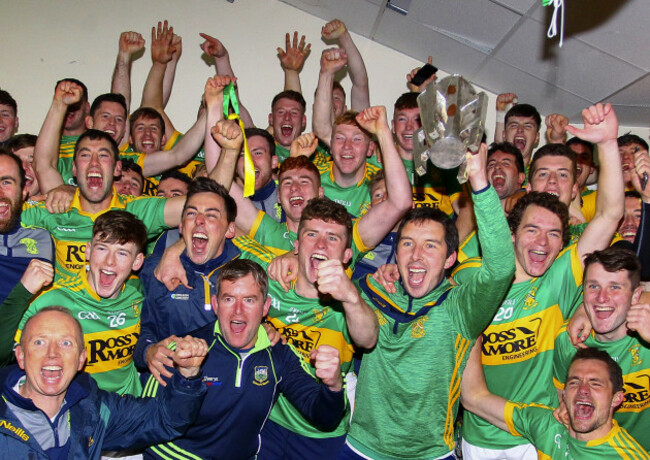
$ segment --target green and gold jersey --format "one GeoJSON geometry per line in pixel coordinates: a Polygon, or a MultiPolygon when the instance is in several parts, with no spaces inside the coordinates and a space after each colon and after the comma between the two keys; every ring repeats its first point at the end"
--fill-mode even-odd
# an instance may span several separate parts
{"type": "Polygon", "coordinates": [[[143,221],[147,229],[149,239],[157,237],[166,227],[164,217],[165,198],[145,197],[136,197],[120,195],[113,190],[113,196],[110,204],[107,209],[97,214],[90,214],[82,211],[80,201],[80,193],[77,188],[68,212],[57,214],[50,214],[42,202],[32,204],[24,203],[21,220],[24,227],[38,227],[47,229],[54,239],[56,256],[55,261],[55,281],[61,280],[65,283],[67,278],[72,277],[84,270],[86,262],[85,255],[85,247],[92,237],[92,230],[96,217],[110,210],[124,210],[130,212],[143,221]]]}
{"type": "Polygon", "coordinates": [[[587,222],[591,221],[595,215],[596,209],[596,204],[598,192],[596,190],[592,190],[585,188],[581,193],[581,197],[582,205],[581,209],[584,216],[587,222]]]}
{"type": "MultiPolygon", "coordinates": [[[[205,156],[203,150],[200,150],[191,161],[176,169],[192,178],[197,168],[205,162],[205,156]]],[[[135,152],[130,144],[120,151],[120,159],[130,159],[140,166],[144,171],[144,165],[146,154],[139,152],[135,152]]],[[[143,190],[143,195],[156,196],[157,192],[157,187],[161,176],[160,174],[155,176],[147,177],[145,179],[143,190]]],[[[170,150],[183,136],[180,132],[176,131],[169,139],[162,150],[170,150]]]]}
{"type": "MultiPolygon", "coordinates": [[[[276,221],[263,211],[259,211],[255,221],[248,235],[253,238],[270,251],[276,255],[281,255],[294,249],[294,244],[297,238],[297,234],[288,229],[286,222],[282,223],[276,221]]],[[[373,249],[364,245],[358,230],[358,219],[353,224],[352,240],[351,247],[353,255],[349,264],[352,267],[364,253],[373,249]]]]}
{"type": "Polygon", "coordinates": [[[328,198],[343,205],[351,216],[360,217],[370,208],[370,201],[369,182],[376,173],[381,169],[367,162],[365,164],[365,169],[363,178],[355,185],[348,187],[342,187],[336,184],[332,168],[334,163],[330,162],[325,164],[317,166],[319,170],[321,179],[321,185],[324,191],[324,195],[328,198]]]}
{"type": "Polygon", "coordinates": [[[457,168],[452,170],[444,171],[437,168],[429,161],[427,161],[427,171],[422,177],[416,173],[413,160],[402,159],[408,176],[413,189],[413,201],[415,207],[430,207],[437,208],[441,210],[451,217],[455,214],[452,206],[452,202],[457,200],[462,192],[462,188],[458,182],[456,177],[457,173],[457,168]]]}
{"type": "Polygon", "coordinates": [[[453,286],[446,278],[422,298],[412,298],[400,283],[395,283],[395,294],[389,294],[370,274],[358,281],[364,300],[374,309],[379,325],[378,341],[374,348],[363,357],[357,385],[355,408],[347,441],[366,458],[397,459],[421,459],[442,458],[455,448],[454,425],[460,397],[460,382],[467,358],[474,342],[491,319],[510,283],[514,269],[514,256],[508,228],[495,191],[491,187],[475,196],[477,221],[480,228],[492,238],[485,242],[486,261],[465,285],[453,286]]]}
{"type": "Polygon", "coordinates": [[[460,263],[462,263],[469,259],[481,257],[481,250],[478,239],[476,231],[472,231],[460,244],[458,249],[457,260],[460,263]]]}
{"type": "MultiPolygon", "coordinates": [[[[572,314],[581,297],[582,267],[575,244],[562,251],[545,274],[540,277],[512,284],[491,323],[482,334],[482,362],[487,385],[491,392],[507,399],[522,401],[532,401],[550,406],[557,405],[557,395],[552,383],[554,339],[565,320],[572,314]]],[[[505,449],[526,443],[525,439],[514,437],[469,412],[465,412],[463,422],[463,436],[471,445],[491,449],[505,449]]],[[[454,270],[454,279],[462,285],[477,263],[477,259],[469,259],[454,270]]]]}
{"type": "MultiPolygon", "coordinates": [[[[287,294],[277,282],[269,280],[269,294],[271,304],[267,317],[274,327],[288,339],[288,343],[303,357],[313,373],[315,373],[309,357],[310,351],[324,344],[337,348],[340,354],[341,370],[344,374],[351,370],[354,350],[347,327],[342,304],[334,300],[311,299],[300,296],[292,288],[287,294]]],[[[347,431],[349,416],[344,416],[336,430],[327,432],[319,430],[308,422],[300,413],[284,396],[280,395],[270,415],[270,419],[293,432],[312,438],[326,438],[344,435],[347,431]]]]}
{"type": "Polygon", "coordinates": [[[566,427],[555,420],[553,416],[553,409],[542,405],[507,402],[504,412],[505,421],[512,435],[525,437],[536,447],[539,460],[582,460],[591,459],[608,460],[623,459],[648,460],[650,456],[632,436],[614,420],[612,428],[607,435],[601,438],[587,442],[577,440],[570,435],[566,427]]]}
{"type": "Polygon", "coordinates": [[[63,180],[64,184],[77,186],[72,170],[74,151],[76,143],[80,136],[79,134],[74,136],[62,136],[60,141],[59,156],[57,168],[63,180]]]}
{"type": "Polygon", "coordinates": [[[21,331],[27,319],[46,306],[59,305],[66,307],[82,325],[87,356],[85,370],[97,381],[99,388],[107,391],[140,396],[141,386],[137,371],[133,362],[133,352],[140,333],[140,317],[144,295],[141,283],[137,277],[133,276],[127,280],[117,299],[105,299],[98,296],[89,284],[84,271],[64,283],[55,283],[53,287],[36,298],[30,305],[22,319],[16,334],[16,341],[20,340],[21,331]]]}
{"type": "MultiPolygon", "coordinates": [[[[588,346],[606,351],[622,368],[624,385],[625,397],[623,404],[614,412],[614,418],[636,439],[641,443],[644,449],[650,450],[650,436],[648,436],[648,427],[650,427],[650,348],[635,335],[629,335],[621,339],[610,342],[600,342],[591,334],[584,343],[588,346]]],[[[555,340],[555,350],[553,368],[555,387],[563,390],[571,360],[577,351],[572,345],[565,327],[563,327],[555,340]]]]}

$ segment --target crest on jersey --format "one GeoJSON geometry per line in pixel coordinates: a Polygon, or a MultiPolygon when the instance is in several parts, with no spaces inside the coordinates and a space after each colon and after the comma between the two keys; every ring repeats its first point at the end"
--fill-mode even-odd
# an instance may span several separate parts
{"type": "Polygon", "coordinates": [[[268,381],[268,367],[266,366],[256,366],[255,368],[254,381],[253,383],[259,386],[267,385],[268,381]]]}

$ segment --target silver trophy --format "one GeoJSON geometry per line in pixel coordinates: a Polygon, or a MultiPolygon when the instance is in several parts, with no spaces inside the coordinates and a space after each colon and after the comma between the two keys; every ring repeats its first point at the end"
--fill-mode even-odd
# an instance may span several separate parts
{"type": "Polygon", "coordinates": [[[463,184],[467,181],[465,154],[467,150],[477,153],[485,128],[485,121],[487,109],[488,97],[484,92],[477,93],[473,86],[459,74],[443,78],[438,82],[430,82],[418,97],[422,127],[416,134],[414,146],[415,171],[422,176],[426,171],[426,161],[429,160],[436,166],[443,169],[452,169],[459,166],[458,181],[463,184]]]}

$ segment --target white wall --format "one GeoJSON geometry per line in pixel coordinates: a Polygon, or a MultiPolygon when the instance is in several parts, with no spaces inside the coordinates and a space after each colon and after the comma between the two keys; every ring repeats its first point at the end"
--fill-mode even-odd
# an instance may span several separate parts
{"type": "MultiPolygon", "coordinates": [[[[319,38],[323,21],[276,0],[237,0],[231,4],[224,0],[152,1],[114,0],[107,2],[71,0],[44,1],[35,0],[5,1],[6,5],[0,18],[0,29],[6,38],[0,50],[0,86],[11,93],[19,103],[20,132],[38,133],[52,98],[54,84],[60,78],[71,76],[82,80],[88,87],[91,101],[97,95],[108,91],[120,32],[128,30],[140,32],[148,42],[145,55],[133,63],[133,109],[139,105],[141,90],[151,63],[149,49],[151,26],[161,19],[168,19],[183,40],[183,50],[172,95],[167,110],[179,130],[184,131],[193,124],[204,83],[213,71],[201,58],[199,32],[205,32],[222,40],[229,51],[233,68],[238,77],[241,96],[251,113],[256,124],[265,125],[273,95],[282,90],[284,81],[276,50],[278,46],[284,46],[284,34],[289,30],[304,33],[312,44],[312,51],[301,75],[304,95],[310,108],[317,81],[321,51],[328,46],[319,38]]],[[[421,63],[411,58],[359,36],[352,35],[364,58],[369,73],[372,103],[387,105],[390,117],[395,98],[406,90],[406,74],[421,63]]],[[[350,82],[347,77],[342,83],[349,93],[350,82]]]]}
{"type": "MultiPolygon", "coordinates": [[[[323,21],[276,0],[237,0],[232,4],[222,0],[128,0],[99,1],[95,0],[2,0],[3,5],[0,23],[3,39],[0,48],[0,87],[10,92],[19,103],[20,132],[38,133],[52,98],[54,83],[61,78],[71,76],[80,79],[88,86],[91,99],[110,90],[110,80],[116,55],[119,36],[122,31],[131,30],[141,32],[149,44],[151,27],[160,19],[168,19],[183,40],[183,53],[178,68],[174,89],[167,110],[178,130],[185,131],[192,125],[205,81],[213,72],[201,58],[199,32],[205,32],[221,39],[229,50],[234,70],[239,79],[240,92],[256,123],[265,127],[272,96],[283,89],[283,76],[276,53],[276,47],[284,45],[284,32],[296,30],[305,34],[312,45],[312,52],[302,72],[303,93],[310,108],[317,79],[321,51],[327,47],[319,37],[323,21]]],[[[371,103],[386,105],[390,117],[394,100],[407,89],[405,76],[413,68],[422,64],[418,61],[362,37],[352,34],[364,58],[370,79],[371,103]]],[[[133,63],[133,109],[139,105],[141,90],[151,63],[148,45],[145,55],[133,63]]],[[[489,93],[491,102],[486,126],[494,126],[494,94],[489,93]]],[[[349,78],[341,82],[349,90],[349,78]]],[[[642,130],[641,135],[648,137],[648,130],[642,130]]]]}

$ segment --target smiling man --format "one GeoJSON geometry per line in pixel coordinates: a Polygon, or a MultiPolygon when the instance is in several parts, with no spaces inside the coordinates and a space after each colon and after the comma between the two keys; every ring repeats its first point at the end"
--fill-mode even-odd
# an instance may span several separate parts
{"type": "Polygon", "coordinates": [[[456,259],[458,235],[455,225],[442,210],[419,206],[409,211],[398,228],[396,237],[397,283],[383,287],[370,275],[359,280],[363,300],[371,306],[379,321],[379,336],[376,346],[363,357],[357,385],[355,407],[346,444],[340,458],[350,459],[373,458],[425,458],[454,459],[454,420],[458,405],[460,377],[472,343],[490,320],[511,279],[514,269],[512,244],[508,239],[507,224],[496,193],[488,182],[485,167],[487,146],[482,144],[477,155],[468,154],[467,168],[473,194],[474,208],[479,229],[491,237],[483,241],[485,264],[467,285],[453,287],[445,275],[456,259]]]}
{"type": "Polygon", "coordinates": [[[200,366],[208,350],[205,342],[189,337],[180,340],[173,358],[177,370],[164,395],[158,398],[138,399],[100,390],[88,374],[82,372],[87,357],[81,325],[67,308],[57,306],[47,306],[26,321],[20,343],[14,350],[20,369],[12,369],[3,380],[0,414],[2,425],[0,432],[0,457],[5,458],[70,458],[99,459],[103,450],[118,450],[142,447],[174,438],[182,434],[195,416],[205,393],[205,387],[200,378],[200,366]]]}
{"type": "Polygon", "coordinates": [[[215,281],[221,268],[225,263],[238,258],[253,259],[263,264],[269,263],[273,255],[248,237],[232,240],[235,233],[236,204],[224,187],[210,179],[200,177],[190,184],[180,224],[181,241],[177,242],[185,247],[180,256],[180,262],[187,275],[187,285],[178,286],[173,292],[154,277],[154,271],[164,254],[155,254],[147,259],[140,275],[146,295],[142,316],[142,331],[135,349],[135,362],[137,367],[143,370],[147,369],[162,382],[161,374],[168,377],[172,374],[163,366],[171,364],[171,352],[167,347],[170,336],[182,336],[215,320],[209,298],[215,293],[215,281]]]}
{"type": "MultiPolygon", "coordinates": [[[[585,260],[585,272],[583,284],[585,309],[594,333],[589,335],[584,345],[606,351],[622,369],[625,396],[614,418],[640,442],[645,450],[650,450],[650,445],[646,428],[650,422],[650,350],[644,341],[628,327],[628,315],[630,311],[642,309],[644,305],[638,305],[642,290],[640,283],[641,263],[632,251],[616,247],[612,247],[592,253],[585,260]]],[[[576,350],[571,343],[567,332],[564,328],[555,340],[554,373],[554,382],[560,396],[565,388],[567,369],[576,350]]]]}
{"type": "Polygon", "coordinates": [[[505,122],[503,134],[503,139],[508,142],[515,145],[521,151],[526,168],[530,163],[533,150],[539,142],[540,136],[539,132],[541,125],[541,118],[538,111],[534,106],[527,104],[516,104],[505,114],[505,122]]]}
{"type": "MultiPolygon", "coordinates": [[[[556,404],[557,396],[552,384],[553,339],[565,320],[573,313],[581,290],[582,266],[584,257],[591,252],[604,249],[609,245],[623,214],[623,183],[616,143],[618,124],[611,105],[599,105],[583,110],[585,129],[567,128],[571,133],[598,144],[602,162],[599,187],[597,212],[576,243],[562,249],[569,240],[567,203],[560,200],[570,190],[575,190],[575,164],[565,157],[566,148],[560,144],[548,144],[549,152],[555,152],[557,146],[562,147],[560,155],[549,154],[535,160],[530,170],[531,179],[547,186],[558,193],[531,192],[520,199],[507,217],[515,250],[515,278],[492,321],[483,333],[482,360],[487,385],[492,393],[517,401],[533,401],[551,406],[556,404]],[[574,186],[562,188],[561,183],[566,185],[572,182],[574,186]],[[512,380],[512,375],[527,376],[512,380]]],[[[463,456],[468,459],[537,459],[536,449],[524,438],[512,436],[473,414],[465,412],[463,422],[463,456]]],[[[469,259],[454,272],[454,279],[462,286],[478,261],[469,259]]]]}
{"type": "Polygon", "coordinates": [[[15,134],[18,129],[19,123],[19,119],[17,115],[17,104],[14,98],[6,91],[0,89],[0,147],[4,144],[15,134]]]}
{"type": "MultiPolygon", "coordinates": [[[[267,318],[287,339],[296,349],[304,360],[303,365],[315,371],[309,352],[322,345],[328,345],[337,349],[340,356],[340,370],[344,373],[351,373],[354,347],[372,348],[376,342],[377,332],[377,321],[374,314],[345,273],[344,266],[351,258],[352,223],[349,215],[343,206],[326,198],[313,198],[302,213],[295,243],[298,259],[297,279],[287,293],[276,281],[269,284],[271,303],[267,318]]],[[[262,447],[258,457],[262,460],[279,458],[296,459],[305,458],[311,452],[318,452],[319,458],[335,458],[343,444],[348,423],[345,415],[342,422],[333,430],[317,426],[303,416],[297,407],[284,397],[280,397],[273,409],[262,433],[262,447]]]]}
{"type": "Polygon", "coordinates": [[[304,130],[306,126],[306,103],[303,96],[298,92],[291,90],[287,90],[277,94],[273,99],[271,106],[272,110],[268,117],[269,124],[273,129],[273,134],[276,144],[276,154],[280,163],[289,157],[289,152],[291,144],[304,130]]]}
{"type": "Polygon", "coordinates": [[[86,371],[92,375],[101,389],[124,394],[139,395],[141,388],[137,372],[133,363],[133,351],[140,332],[140,316],[144,298],[139,280],[131,276],[133,271],[139,270],[144,260],[143,249],[146,242],[147,232],[143,223],[126,211],[109,211],[98,217],[93,228],[93,238],[85,247],[88,263],[87,268],[64,284],[57,283],[34,300],[23,317],[15,340],[20,341],[22,329],[29,318],[48,305],[66,305],[83,325],[87,356],[86,371]]]}
{"type": "MultiPolygon", "coordinates": [[[[275,401],[281,393],[297,406],[302,414],[322,429],[333,429],[340,421],[346,407],[338,350],[323,344],[310,352],[320,383],[315,380],[302,361],[302,357],[293,346],[279,343],[272,346],[261,323],[270,308],[271,300],[268,296],[268,279],[263,267],[250,260],[237,259],[227,263],[220,271],[217,280],[217,294],[212,295],[213,320],[190,335],[205,340],[209,346],[209,354],[203,366],[204,379],[208,384],[208,393],[197,419],[184,436],[167,444],[151,447],[145,454],[145,458],[174,458],[174,452],[205,458],[221,457],[235,460],[254,458],[260,447],[260,432],[275,401]]],[[[161,388],[151,376],[142,396],[154,396],[161,388]]]]}
{"type": "Polygon", "coordinates": [[[552,408],[532,401],[528,404],[506,399],[491,393],[488,389],[483,378],[477,346],[473,351],[463,376],[462,385],[462,401],[465,408],[481,417],[500,429],[518,437],[525,437],[535,448],[535,458],[553,458],[582,459],[592,458],[615,459],[650,459],[649,455],[633,437],[613,419],[614,412],[625,399],[621,368],[606,352],[590,348],[579,350],[572,359],[566,375],[567,386],[562,393],[562,399],[568,410],[568,426],[561,424],[554,417],[552,408]]]}

